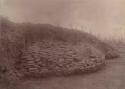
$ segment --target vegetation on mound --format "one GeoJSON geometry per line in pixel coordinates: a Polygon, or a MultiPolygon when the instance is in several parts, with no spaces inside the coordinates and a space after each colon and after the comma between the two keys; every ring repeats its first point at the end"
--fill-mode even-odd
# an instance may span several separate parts
{"type": "Polygon", "coordinates": [[[60,27],[56,27],[48,24],[37,24],[25,23],[19,24],[11,22],[5,19],[1,19],[0,38],[0,55],[2,66],[6,66],[9,72],[10,71],[14,70],[12,71],[21,70],[16,72],[17,73],[21,72],[21,71],[26,74],[31,73],[31,74],[36,73],[44,73],[42,72],[44,68],[42,67],[41,66],[45,65],[46,69],[50,71],[45,71],[49,74],[48,72],[55,73],[56,73],[56,71],[62,72],[66,71],[66,73],[70,72],[70,73],[78,71],[93,70],[100,67],[105,62],[104,57],[107,58],[111,58],[116,57],[118,56],[116,51],[110,45],[105,43],[88,33],[83,32],[71,29],[64,28],[60,27]],[[33,62],[34,63],[32,68],[37,68],[32,70],[36,71],[32,73],[30,70],[29,62],[33,62]],[[46,60],[52,62],[49,66],[48,62],[46,62],[46,60]],[[63,59],[62,63],[59,59],[63,59]],[[67,67],[67,66],[71,66],[72,67],[67,67]],[[39,60],[39,62],[35,61],[39,60]],[[26,69],[25,71],[25,67],[26,65],[26,69]],[[40,66],[40,67],[36,67],[36,66],[40,66]],[[71,62],[70,63],[70,64],[67,63],[71,62]],[[63,65],[62,66],[62,67],[59,66],[63,65]],[[25,72],[29,71],[28,72],[28,73],[25,72]],[[90,60],[93,59],[95,60],[90,60]],[[56,69],[57,66],[57,71],[56,69]]]}

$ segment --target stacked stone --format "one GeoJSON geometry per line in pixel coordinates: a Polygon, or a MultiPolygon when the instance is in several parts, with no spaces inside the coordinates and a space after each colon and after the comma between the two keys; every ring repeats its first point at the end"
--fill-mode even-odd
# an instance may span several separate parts
{"type": "Polygon", "coordinates": [[[64,42],[58,41],[52,42],[54,41],[43,41],[35,43],[34,43],[25,50],[23,52],[22,58],[18,61],[18,65],[15,65],[19,72],[24,74],[24,76],[40,76],[57,75],[67,75],[77,73],[81,73],[90,71],[94,71],[98,69],[103,65],[104,65],[105,61],[104,59],[104,55],[100,53],[100,51],[92,47],[87,44],[83,44],[75,45],[64,42]]]}

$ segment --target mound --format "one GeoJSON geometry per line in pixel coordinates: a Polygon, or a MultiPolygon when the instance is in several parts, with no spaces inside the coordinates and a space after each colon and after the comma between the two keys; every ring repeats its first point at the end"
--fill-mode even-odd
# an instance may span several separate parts
{"type": "Polygon", "coordinates": [[[3,37],[7,39],[9,39],[9,41],[13,42],[13,41],[17,42],[14,44],[19,44],[21,46],[26,46],[32,43],[32,42],[44,40],[44,39],[55,40],[60,41],[67,42],[75,44],[78,44],[82,42],[83,44],[86,43],[90,44],[91,45],[100,50],[104,54],[106,59],[110,59],[119,57],[118,53],[117,52],[111,45],[104,42],[100,40],[94,36],[88,33],[81,31],[80,31],[73,29],[69,29],[55,26],[48,24],[38,24],[24,23],[20,24],[14,23],[4,18],[2,18],[1,21],[1,26],[0,33],[2,33],[5,35],[1,37],[3,37]]]}
{"type": "Polygon", "coordinates": [[[101,41],[95,37],[87,33],[75,30],[60,27],[56,27],[48,24],[25,24],[27,23],[20,24],[14,23],[7,20],[2,19],[1,27],[0,32],[0,42],[1,40],[0,47],[0,56],[1,60],[0,60],[2,68],[1,69],[1,73],[6,74],[10,77],[12,74],[12,77],[27,76],[34,76],[59,75],[68,75],[76,73],[82,73],[94,71],[101,68],[104,64],[105,62],[105,58],[112,58],[117,57],[117,54],[113,48],[107,44],[101,41]]]}

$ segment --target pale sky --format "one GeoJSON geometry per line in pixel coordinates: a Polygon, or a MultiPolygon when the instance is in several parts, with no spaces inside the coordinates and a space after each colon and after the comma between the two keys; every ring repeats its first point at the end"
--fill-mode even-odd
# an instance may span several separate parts
{"type": "Polygon", "coordinates": [[[124,35],[125,25],[125,0],[0,0],[0,7],[1,11],[0,14],[1,14],[8,17],[11,20],[17,22],[24,22],[43,23],[48,23],[56,25],[61,25],[65,27],[69,27],[81,29],[83,30],[95,32],[99,34],[100,35],[104,35],[104,33],[106,37],[110,35],[111,36],[119,36],[124,35]]]}

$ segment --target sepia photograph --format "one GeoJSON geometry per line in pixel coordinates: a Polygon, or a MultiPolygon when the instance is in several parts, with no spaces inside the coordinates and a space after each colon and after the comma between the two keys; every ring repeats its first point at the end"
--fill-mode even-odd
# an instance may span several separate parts
{"type": "Polygon", "coordinates": [[[125,52],[125,0],[0,0],[0,89],[125,89],[125,52]]]}

